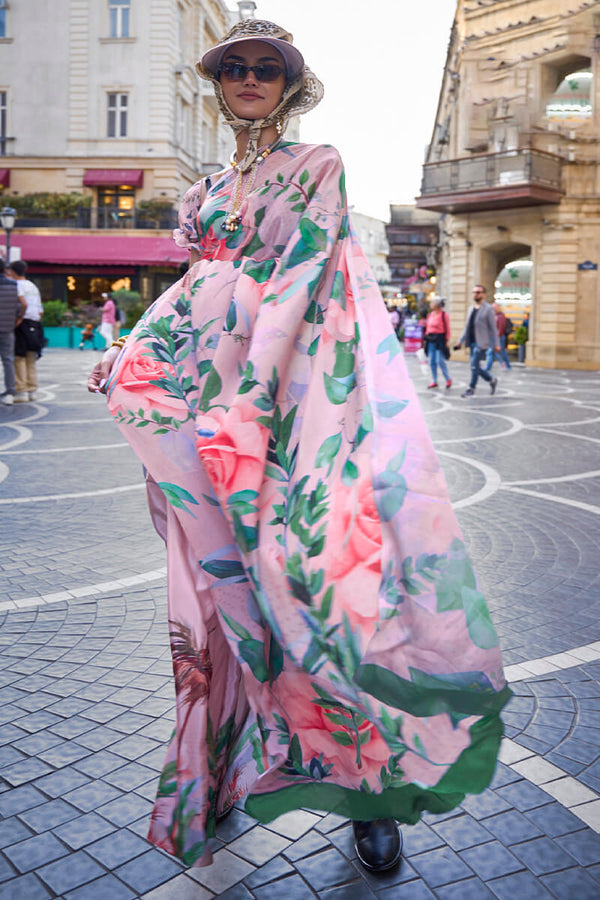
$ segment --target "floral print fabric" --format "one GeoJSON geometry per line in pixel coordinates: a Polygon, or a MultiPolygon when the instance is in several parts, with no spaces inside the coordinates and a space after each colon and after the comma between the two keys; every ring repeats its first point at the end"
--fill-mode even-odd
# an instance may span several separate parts
{"type": "Polygon", "coordinates": [[[130,336],[109,384],[109,409],[148,471],[150,505],[156,527],[167,541],[169,613],[177,699],[177,726],[169,749],[150,830],[151,840],[193,865],[211,862],[205,840],[214,833],[215,815],[244,797],[247,811],[263,822],[301,805],[363,819],[391,816],[415,823],[423,810],[446,811],[490,783],[501,733],[499,713],[508,698],[496,636],[450,505],[444,479],[377,285],[349,225],[341,160],[332,147],[282,143],[259,167],[254,188],[242,205],[242,226],[233,234],[221,230],[237,176],[230,169],[214,180],[200,209],[198,184],[184,198],[176,241],[198,249],[201,259],[151,307],[130,336]]]}

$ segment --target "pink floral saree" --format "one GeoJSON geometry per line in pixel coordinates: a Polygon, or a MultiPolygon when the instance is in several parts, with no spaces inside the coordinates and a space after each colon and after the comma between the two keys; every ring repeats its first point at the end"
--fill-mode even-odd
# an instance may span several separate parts
{"type": "Polygon", "coordinates": [[[180,214],[179,245],[197,247],[202,258],[152,305],[131,334],[109,383],[109,408],[148,473],[150,505],[155,525],[167,543],[169,621],[177,697],[177,727],[170,745],[151,824],[150,840],[192,865],[211,862],[206,840],[214,833],[215,816],[243,797],[246,810],[263,823],[299,806],[332,811],[357,819],[391,817],[414,824],[423,810],[443,813],[460,803],[466,793],[483,791],[492,777],[502,729],[499,714],[510,694],[503,677],[497,638],[450,505],[445,482],[375,280],[349,226],[342,164],[334,148],[282,142],[260,166],[254,189],[243,203],[241,228],[232,233],[222,230],[236,176],[230,169],[215,179],[199,209],[199,184],[188,190],[180,214]]]}

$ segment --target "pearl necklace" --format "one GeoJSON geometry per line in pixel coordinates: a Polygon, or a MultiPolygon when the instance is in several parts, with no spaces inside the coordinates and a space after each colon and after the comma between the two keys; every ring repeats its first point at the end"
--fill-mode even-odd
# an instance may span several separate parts
{"type": "Polygon", "coordinates": [[[268,157],[274,148],[277,141],[275,141],[259,154],[253,164],[249,173],[249,177],[244,184],[244,178],[245,174],[240,170],[234,154],[231,159],[231,165],[233,169],[238,171],[236,184],[231,204],[225,219],[221,226],[222,229],[228,232],[236,232],[242,221],[240,210],[243,202],[251,191],[254,185],[258,164],[268,157]]]}

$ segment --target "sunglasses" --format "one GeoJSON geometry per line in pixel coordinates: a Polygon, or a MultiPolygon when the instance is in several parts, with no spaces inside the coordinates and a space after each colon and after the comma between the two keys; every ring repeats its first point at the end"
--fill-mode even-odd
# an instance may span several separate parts
{"type": "Polygon", "coordinates": [[[281,75],[285,75],[285,70],[276,64],[260,64],[252,66],[247,66],[243,64],[231,62],[220,65],[218,72],[219,76],[224,75],[228,80],[235,81],[244,81],[250,71],[254,72],[255,78],[260,82],[275,82],[281,75]]]}

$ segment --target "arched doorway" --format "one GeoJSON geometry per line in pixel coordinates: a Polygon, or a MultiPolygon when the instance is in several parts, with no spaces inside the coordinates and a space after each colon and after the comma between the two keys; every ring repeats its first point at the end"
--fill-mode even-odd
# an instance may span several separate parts
{"type": "Polygon", "coordinates": [[[507,262],[499,272],[494,285],[494,298],[502,307],[505,314],[511,318],[515,327],[521,324],[525,318],[529,316],[532,298],[533,270],[533,261],[529,258],[519,258],[507,262]]]}
{"type": "Polygon", "coordinates": [[[575,125],[589,120],[592,115],[592,96],[593,76],[591,71],[587,69],[572,72],[565,76],[552,96],[547,103],[545,113],[548,120],[565,125],[575,125]]]}

